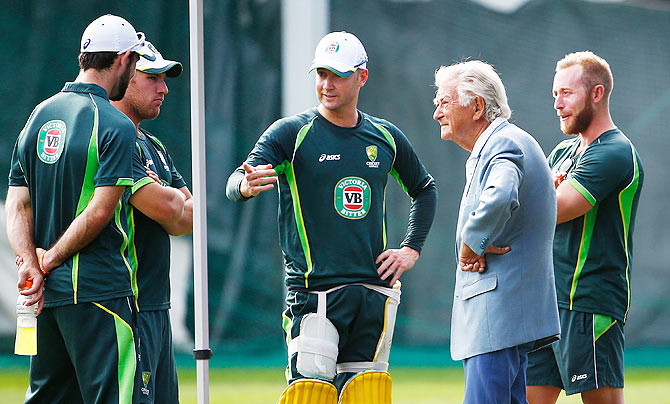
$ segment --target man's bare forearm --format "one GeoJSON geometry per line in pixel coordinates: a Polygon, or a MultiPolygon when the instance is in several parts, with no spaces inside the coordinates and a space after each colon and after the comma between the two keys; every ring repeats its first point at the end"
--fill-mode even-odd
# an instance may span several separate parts
{"type": "Polygon", "coordinates": [[[168,224],[161,224],[165,231],[172,236],[179,236],[192,233],[193,231],[193,198],[187,187],[183,187],[179,189],[184,195],[186,199],[184,205],[182,214],[180,218],[177,222],[168,224]]]}
{"type": "Polygon", "coordinates": [[[6,230],[9,242],[15,254],[23,259],[24,263],[30,266],[37,266],[38,264],[35,251],[36,247],[34,239],[34,228],[32,210],[29,196],[28,189],[24,187],[9,187],[5,204],[6,222],[6,230]]]}
{"type": "Polygon", "coordinates": [[[50,270],[60,265],[67,259],[85,247],[93,241],[112,218],[117,205],[125,187],[118,186],[97,187],[91,201],[81,214],[77,216],[59,239],[45,254],[43,261],[45,269],[50,270]]]}

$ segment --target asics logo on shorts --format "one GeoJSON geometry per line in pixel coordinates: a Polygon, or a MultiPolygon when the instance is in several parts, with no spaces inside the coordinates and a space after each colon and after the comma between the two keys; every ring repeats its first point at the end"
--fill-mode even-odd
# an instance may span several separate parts
{"type": "Polygon", "coordinates": [[[588,375],[586,374],[582,374],[580,375],[573,375],[571,379],[571,382],[579,381],[580,380],[587,379],[588,375]]]}

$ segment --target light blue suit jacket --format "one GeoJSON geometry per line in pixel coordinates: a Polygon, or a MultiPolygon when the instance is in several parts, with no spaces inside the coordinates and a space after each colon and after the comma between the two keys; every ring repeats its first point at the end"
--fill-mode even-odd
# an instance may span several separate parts
{"type": "Polygon", "coordinates": [[[454,361],[531,342],[535,343],[534,350],[555,340],[560,333],[553,268],[552,249],[557,209],[554,185],[548,164],[541,148],[532,136],[504,119],[498,117],[480,137],[466,165],[466,183],[460,207],[456,238],[457,259],[462,241],[481,256],[489,245],[511,246],[511,251],[504,255],[486,254],[487,266],[483,273],[461,271],[457,267],[451,327],[451,354],[454,361]]]}

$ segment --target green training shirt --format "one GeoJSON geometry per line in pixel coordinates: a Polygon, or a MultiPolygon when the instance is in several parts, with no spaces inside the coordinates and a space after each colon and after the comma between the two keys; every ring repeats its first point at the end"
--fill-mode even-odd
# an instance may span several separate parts
{"type": "Polygon", "coordinates": [[[146,173],[147,167],[157,174],[161,180],[163,186],[168,186],[179,189],[187,185],[177,170],[165,146],[155,137],[140,127],[140,133],[136,140],[136,145],[133,155],[133,173],[134,185],[123,194],[127,209],[131,241],[129,251],[132,265],[135,269],[138,290],[136,295],[139,311],[165,310],[170,308],[170,240],[169,235],[160,224],[151,219],[128,203],[132,195],[145,185],[154,182],[146,173]]]}
{"type": "Polygon", "coordinates": [[[557,225],[554,240],[554,268],[559,307],[572,310],[608,315],[625,322],[630,305],[630,277],[632,262],[633,232],[636,213],[644,176],[641,161],[631,141],[617,128],[602,134],[592,143],[579,153],[575,154],[580,142],[579,137],[566,140],[558,144],[547,159],[553,172],[567,173],[566,180],[589,201],[593,208],[584,215],[557,225]]]}
{"type": "MultiPolygon", "coordinates": [[[[375,259],[387,246],[386,229],[385,192],[389,174],[396,179],[412,199],[412,205],[407,235],[401,244],[420,251],[433,220],[437,198],[435,183],[416,155],[404,134],[392,124],[359,111],[359,123],[353,128],[339,127],[328,121],[314,108],[303,113],[276,121],[262,135],[247,159],[247,163],[253,166],[272,164],[279,176],[279,236],[285,262],[286,282],[289,288],[317,290],[339,285],[360,282],[390,286],[377,275],[375,259]]],[[[239,192],[239,184],[243,176],[243,168],[238,168],[228,183],[227,196],[236,202],[244,199],[239,192]]]]}
{"type": "MultiPolygon", "coordinates": [[[[9,186],[28,186],[32,207],[36,246],[49,249],[90,202],[96,187],[107,186],[132,186],[131,156],[135,138],[135,126],[126,116],[111,105],[105,90],[98,85],[87,83],[66,83],[61,92],[42,102],[33,111],[15,144],[9,178],[9,186]]],[[[45,278],[45,308],[114,298],[132,295],[132,270],[127,260],[127,234],[125,228],[125,215],[119,202],[112,219],[89,245],[68,259],[45,278]]]]}

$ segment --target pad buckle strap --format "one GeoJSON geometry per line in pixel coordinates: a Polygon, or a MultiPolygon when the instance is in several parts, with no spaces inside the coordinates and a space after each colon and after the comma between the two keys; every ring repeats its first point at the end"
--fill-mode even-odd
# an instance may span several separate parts
{"type": "Polygon", "coordinates": [[[375,370],[387,372],[389,365],[387,362],[345,362],[337,364],[337,374],[346,372],[357,373],[369,370],[375,370]]]}
{"type": "Polygon", "coordinates": [[[332,359],[336,360],[338,355],[338,348],[336,344],[323,344],[325,340],[301,335],[289,341],[288,348],[288,354],[289,358],[295,353],[299,351],[322,355],[332,359]]]}
{"type": "Polygon", "coordinates": [[[337,290],[350,286],[362,286],[394,299],[398,305],[400,302],[401,291],[400,288],[400,284],[399,280],[393,288],[384,287],[382,286],[363,283],[357,283],[347,284],[336,286],[327,290],[323,291],[307,291],[307,293],[316,294],[328,294],[337,290]]]}

